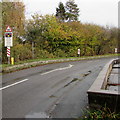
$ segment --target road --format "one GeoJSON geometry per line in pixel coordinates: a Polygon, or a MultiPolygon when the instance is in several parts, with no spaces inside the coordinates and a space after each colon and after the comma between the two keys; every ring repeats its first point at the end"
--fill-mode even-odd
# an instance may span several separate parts
{"type": "Polygon", "coordinates": [[[3,109],[2,107],[3,113],[3,118],[76,118],[81,116],[88,105],[87,95],[87,91],[97,77],[99,73],[107,62],[108,62],[113,58],[100,58],[102,59],[88,60],[78,61],[72,62],[58,63],[45,65],[28,69],[23,70],[3,75],[3,84],[2,91],[3,109]]]}

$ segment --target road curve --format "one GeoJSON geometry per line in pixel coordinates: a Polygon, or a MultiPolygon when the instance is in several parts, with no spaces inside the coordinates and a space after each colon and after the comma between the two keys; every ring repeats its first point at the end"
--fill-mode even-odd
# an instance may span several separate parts
{"type": "Polygon", "coordinates": [[[88,60],[78,61],[72,62],[58,63],[41,66],[23,70],[16,72],[3,75],[2,80],[3,86],[0,90],[2,90],[2,100],[3,104],[2,109],[3,113],[3,118],[76,118],[81,116],[88,105],[87,95],[87,91],[97,77],[99,73],[107,62],[114,58],[100,58],[102,59],[88,60]]]}

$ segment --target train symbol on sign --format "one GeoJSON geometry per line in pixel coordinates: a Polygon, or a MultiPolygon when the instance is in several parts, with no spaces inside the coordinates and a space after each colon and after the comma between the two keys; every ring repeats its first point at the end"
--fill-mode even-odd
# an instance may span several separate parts
{"type": "Polygon", "coordinates": [[[4,36],[5,36],[5,47],[12,47],[13,45],[13,33],[11,28],[9,27],[11,26],[7,26],[7,28],[6,28],[4,36]]]}
{"type": "Polygon", "coordinates": [[[13,33],[11,32],[6,32],[5,35],[5,47],[12,47],[13,45],[13,33]]]}

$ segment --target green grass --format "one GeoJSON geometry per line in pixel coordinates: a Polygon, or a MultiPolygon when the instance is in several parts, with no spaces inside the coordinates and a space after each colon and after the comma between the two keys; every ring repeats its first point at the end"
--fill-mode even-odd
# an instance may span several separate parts
{"type": "MultiPolygon", "coordinates": [[[[74,58],[84,58],[93,57],[97,57],[102,56],[100,57],[105,56],[105,57],[108,56],[119,56],[120,54],[108,54],[104,55],[100,55],[92,56],[88,56],[74,57],[65,57],[55,58],[51,58],[37,59],[33,59],[22,61],[16,62],[15,65],[26,63],[34,62],[41,61],[54,60],[61,59],[65,59],[69,58],[67,59],[74,58]]],[[[11,65],[6,64],[2,64],[2,67],[11,66],[11,65]]]]}
{"type": "Polygon", "coordinates": [[[101,109],[97,110],[86,110],[83,116],[82,117],[77,119],[78,120],[120,120],[120,113],[116,113],[111,111],[110,109],[106,107],[102,107],[101,109]]]}
{"type": "MultiPolygon", "coordinates": [[[[34,62],[41,61],[55,60],[65,59],[69,59],[74,58],[72,59],[81,58],[85,58],[86,59],[90,57],[103,57],[115,56],[119,56],[120,54],[108,54],[106,55],[102,55],[92,56],[88,56],[74,57],[66,57],[56,58],[52,58],[38,59],[32,59],[24,61],[15,62],[15,64],[14,65],[18,65],[21,64],[34,62]]],[[[4,68],[3,69],[7,67],[14,66],[12,65],[10,64],[3,64],[1,65],[0,66],[0,67],[4,68]]],[[[35,65],[31,66],[32,67],[35,65]]],[[[96,58],[94,58],[94,59],[95,59],[96,58]]]]}

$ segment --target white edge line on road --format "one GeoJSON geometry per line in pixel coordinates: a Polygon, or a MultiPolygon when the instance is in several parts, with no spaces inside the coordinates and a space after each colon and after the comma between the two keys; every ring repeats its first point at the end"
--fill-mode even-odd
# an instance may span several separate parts
{"type": "Polygon", "coordinates": [[[24,80],[11,84],[4,87],[0,88],[0,91],[8,88],[18,84],[22,83],[26,81],[28,81],[28,79],[24,79],[24,80]]]}
{"type": "Polygon", "coordinates": [[[41,74],[41,75],[45,75],[55,71],[58,71],[68,69],[74,66],[74,65],[69,64],[69,66],[67,67],[55,69],[41,74]]]}

